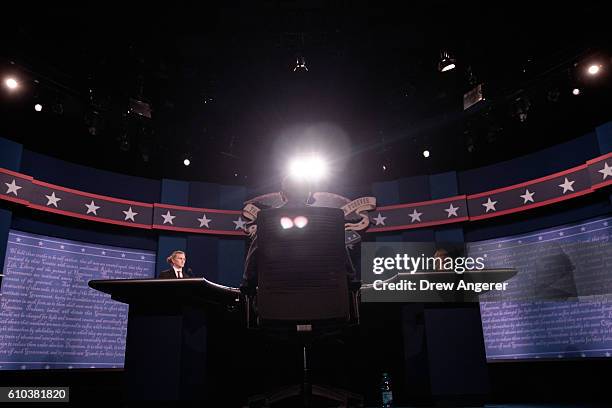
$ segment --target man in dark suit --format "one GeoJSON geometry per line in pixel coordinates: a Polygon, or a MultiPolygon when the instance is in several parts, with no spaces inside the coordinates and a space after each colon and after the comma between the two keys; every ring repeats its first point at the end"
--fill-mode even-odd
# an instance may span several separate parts
{"type": "Polygon", "coordinates": [[[187,278],[191,277],[189,271],[183,271],[186,259],[185,252],[178,250],[176,250],[166,259],[170,266],[170,268],[166,270],[160,272],[159,279],[178,279],[187,278]]]}

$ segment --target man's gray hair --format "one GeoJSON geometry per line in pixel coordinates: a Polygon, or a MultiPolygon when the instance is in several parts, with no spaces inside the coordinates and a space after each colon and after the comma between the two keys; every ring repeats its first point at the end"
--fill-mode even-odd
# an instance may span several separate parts
{"type": "Polygon", "coordinates": [[[172,259],[174,259],[176,255],[181,254],[185,255],[185,252],[180,250],[175,250],[168,256],[166,260],[168,264],[172,264],[172,259]]]}

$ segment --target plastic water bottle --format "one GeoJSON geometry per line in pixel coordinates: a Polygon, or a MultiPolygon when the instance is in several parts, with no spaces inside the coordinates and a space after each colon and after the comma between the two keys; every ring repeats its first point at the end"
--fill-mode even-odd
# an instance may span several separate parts
{"type": "Polygon", "coordinates": [[[392,386],[390,377],[387,373],[383,373],[381,382],[380,386],[382,401],[381,408],[393,408],[393,403],[392,386]]]}

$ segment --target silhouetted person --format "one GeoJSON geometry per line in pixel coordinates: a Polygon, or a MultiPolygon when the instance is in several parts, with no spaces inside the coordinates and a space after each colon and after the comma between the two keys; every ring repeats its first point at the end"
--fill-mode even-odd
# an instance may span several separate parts
{"type": "MultiPolygon", "coordinates": [[[[312,186],[307,180],[301,180],[291,177],[287,177],[283,180],[280,193],[284,203],[276,208],[297,208],[310,206],[312,192],[312,186]]],[[[257,261],[256,257],[257,245],[257,236],[256,233],[252,240],[246,255],[245,260],[243,278],[241,286],[245,288],[254,289],[257,285],[257,261]]],[[[349,281],[356,278],[356,272],[347,249],[346,266],[349,281]]]]}

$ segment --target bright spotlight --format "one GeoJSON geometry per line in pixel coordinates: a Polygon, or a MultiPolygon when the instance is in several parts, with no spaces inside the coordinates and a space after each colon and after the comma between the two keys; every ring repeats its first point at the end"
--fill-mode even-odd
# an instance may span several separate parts
{"type": "Polygon", "coordinates": [[[189,166],[191,162],[190,161],[189,159],[184,159],[183,163],[185,166],[189,166]]]}
{"type": "Polygon", "coordinates": [[[595,75],[599,73],[600,71],[600,66],[598,65],[592,64],[594,65],[589,66],[588,71],[589,74],[591,75],[595,75]]]}
{"type": "Polygon", "coordinates": [[[452,70],[456,67],[455,63],[455,59],[452,57],[448,51],[443,50],[440,54],[440,60],[438,64],[438,70],[441,72],[447,72],[452,70]]]}
{"type": "Polygon", "coordinates": [[[288,229],[293,227],[293,221],[288,217],[283,217],[280,219],[280,223],[283,229],[288,229]]]}
{"type": "Polygon", "coordinates": [[[423,152],[423,156],[426,158],[427,158],[431,155],[430,154],[429,150],[424,150],[423,152]]]}
{"type": "Polygon", "coordinates": [[[320,179],[325,176],[326,172],[326,166],[322,159],[316,157],[311,159],[309,165],[311,173],[311,177],[316,180],[320,179]]]}
{"type": "Polygon", "coordinates": [[[38,103],[34,105],[34,108],[36,112],[41,112],[43,108],[44,107],[40,104],[38,103]]]}
{"type": "Polygon", "coordinates": [[[294,219],[294,223],[297,228],[303,228],[308,224],[308,220],[306,217],[302,216],[299,216],[294,219]]]}
{"type": "Polygon", "coordinates": [[[5,85],[11,90],[13,90],[17,88],[19,84],[18,83],[14,78],[10,77],[5,80],[5,85]]]}
{"type": "Polygon", "coordinates": [[[451,70],[455,68],[457,66],[453,63],[449,63],[451,64],[444,65],[441,69],[441,72],[446,72],[451,70]]]}
{"type": "Polygon", "coordinates": [[[580,95],[581,92],[579,88],[575,88],[572,90],[572,94],[576,96],[580,95]]]}
{"type": "Polygon", "coordinates": [[[313,157],[298,158],[291,160],[289,164],[289,173],[291,177],[300,180],[316,181],[326,176],[327,170],[326,163],[319,157],[311,156],[313,157]]]}
{"type": "Polygon", "coordinates": [[[289,165],[289,172],[291,177],[298,179],[304,178],[306,175],[308,170],[306,164],[305,160],[301,159],[292,159],[289,165]]]}

